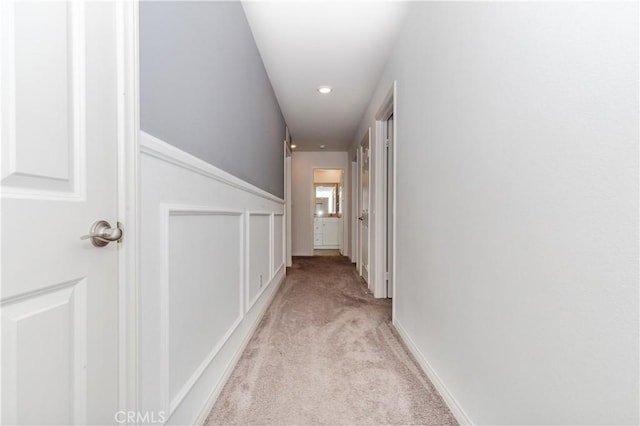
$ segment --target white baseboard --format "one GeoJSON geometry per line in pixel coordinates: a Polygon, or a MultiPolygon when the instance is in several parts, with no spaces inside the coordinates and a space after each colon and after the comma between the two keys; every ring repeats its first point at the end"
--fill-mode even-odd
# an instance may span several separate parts
{"type": "Polygon", "coordinates": [[[416,359],[423,370],[442,397],[444,401],[460,425],[473,425],[473,423],[461,406],[440,378],[436,372],[412,340],[404,328],[397,319],[394,319],[393,324],[395,328],[408,348],[416,359]]]}
{"type": "Polygon", "coordinates": [[[219,396],[235,368],[248,344],[253,336],[258,326],[267,310],[270,306],[286,276],[283,273],[282,277],[273,289],[268,301],[263,306],[247,334],[238,349],[225,368],[220,380],[207,399],[202,409],[196,419],[195,425],[203,425],[212,409],[219,396]]]}

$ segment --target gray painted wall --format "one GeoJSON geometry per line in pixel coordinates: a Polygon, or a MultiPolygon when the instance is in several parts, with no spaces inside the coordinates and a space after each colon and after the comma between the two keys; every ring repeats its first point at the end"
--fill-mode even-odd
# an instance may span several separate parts
{"type": "Polygon", "coordinates": [[[240,2],[144,2],[140,3],[140,63],[141,129],[246,181],[279,197],[284,197],[283,154],[282,144],[285,137],[285,123],[240,2]]]}

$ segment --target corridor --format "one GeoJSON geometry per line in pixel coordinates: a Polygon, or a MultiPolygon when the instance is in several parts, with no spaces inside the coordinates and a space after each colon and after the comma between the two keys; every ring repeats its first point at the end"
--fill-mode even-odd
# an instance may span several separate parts
{"type": "Polygon", "coordinates": [[[391,301],[387,299],[374,299],[361,282],[354,267],[346,257],[338,256],[295,257],[286,277],[205,424],[209,426],[224,424],[424,424],[452,425],[457,423],[432,385],[400,341],[391,324],[391,301]]]}
{"type": "Polygon", "coordinates": [[[640,1],[308,1],[0,0],[0,271],[0,424],[13,425],[362,425],[640,425],[640,224],[640,1]]]}

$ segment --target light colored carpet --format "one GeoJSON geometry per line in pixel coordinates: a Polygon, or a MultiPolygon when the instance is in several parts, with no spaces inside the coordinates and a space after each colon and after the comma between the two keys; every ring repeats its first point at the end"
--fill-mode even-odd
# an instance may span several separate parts
{"type": "Polygon", "coordinates": [[[452,425],[457,424],[437,392],[400,341],[390,322],[391,305],[389,300],[373,298],[360,281],[353,266],[346,257],[308,257],[294,258],[294,266],[288,270],[286,279],[268,310],[206,421],[205,425],[249,425],[380,425],[397,424],[452,425]]]}

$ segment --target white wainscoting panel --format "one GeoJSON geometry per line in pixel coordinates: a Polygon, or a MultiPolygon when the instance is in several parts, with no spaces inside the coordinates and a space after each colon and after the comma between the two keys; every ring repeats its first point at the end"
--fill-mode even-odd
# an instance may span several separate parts
{"type": "Polygon", "coordinates": [[[168,280],[165,292],[167,307],[168,350],[170,412],[174,411],[206,367],[241,321],[243,316],[242,303],[243,264],[242,259],[244,226],[241,212],[222,211],[186,206],[164,206],[168,223],[167,255],[168,280]],[[183,330],[194,330],[187,334],[183,330]]]}
{"type": "Polygon", "coordinates": [[[284,214],[274,214],[273,217],[273,274],[276,274],[280,268],[284,268],[285,251],[284,240],[285,242],[284,214]]]}
{"type": "Polygon", "coordinates": [[[284,212],[284,201],[168,144],[142,132],[141,137],[140,274],[142,307],[140,321],[140,411],[163,412],[168,424],[193,424],[205,417],[277,288],[284,277],[284,267],[274,273],[274,217],[281,217],[284,212]]]}
{"type": "Polygon", "coordinates": [[[271,279],[271,213],[260,213],[250,212],[248,224],[248,248],[249,252],[248,257],[247,302],[246,312],[250,310],[266,288],[271,279]]]}
{"type": "Polygon", "coordinates": [[[71,199],[84,197],[85,97],[84,8],[82,2],[24,2],[12,0],[3,0],[0,5],[0,41],[0,51],[3,57],[0,86],[1,90],[2,188],[4,197],[71,199]]]}
{"type": "Polygon", "coordinates": [[[2,366],[3,381],[2,404],[2,420],[4,424],[82,424],[86,422],[86,371],[84,367],[86,363],[87,334],[86,327],[86,279],[74,281],[50,287],[47,291],[40,291],[7,301],[2,305],[2,345],[3,349],[2,366]],[[43,359],[42,353],[48,354],[43,359]]]}

